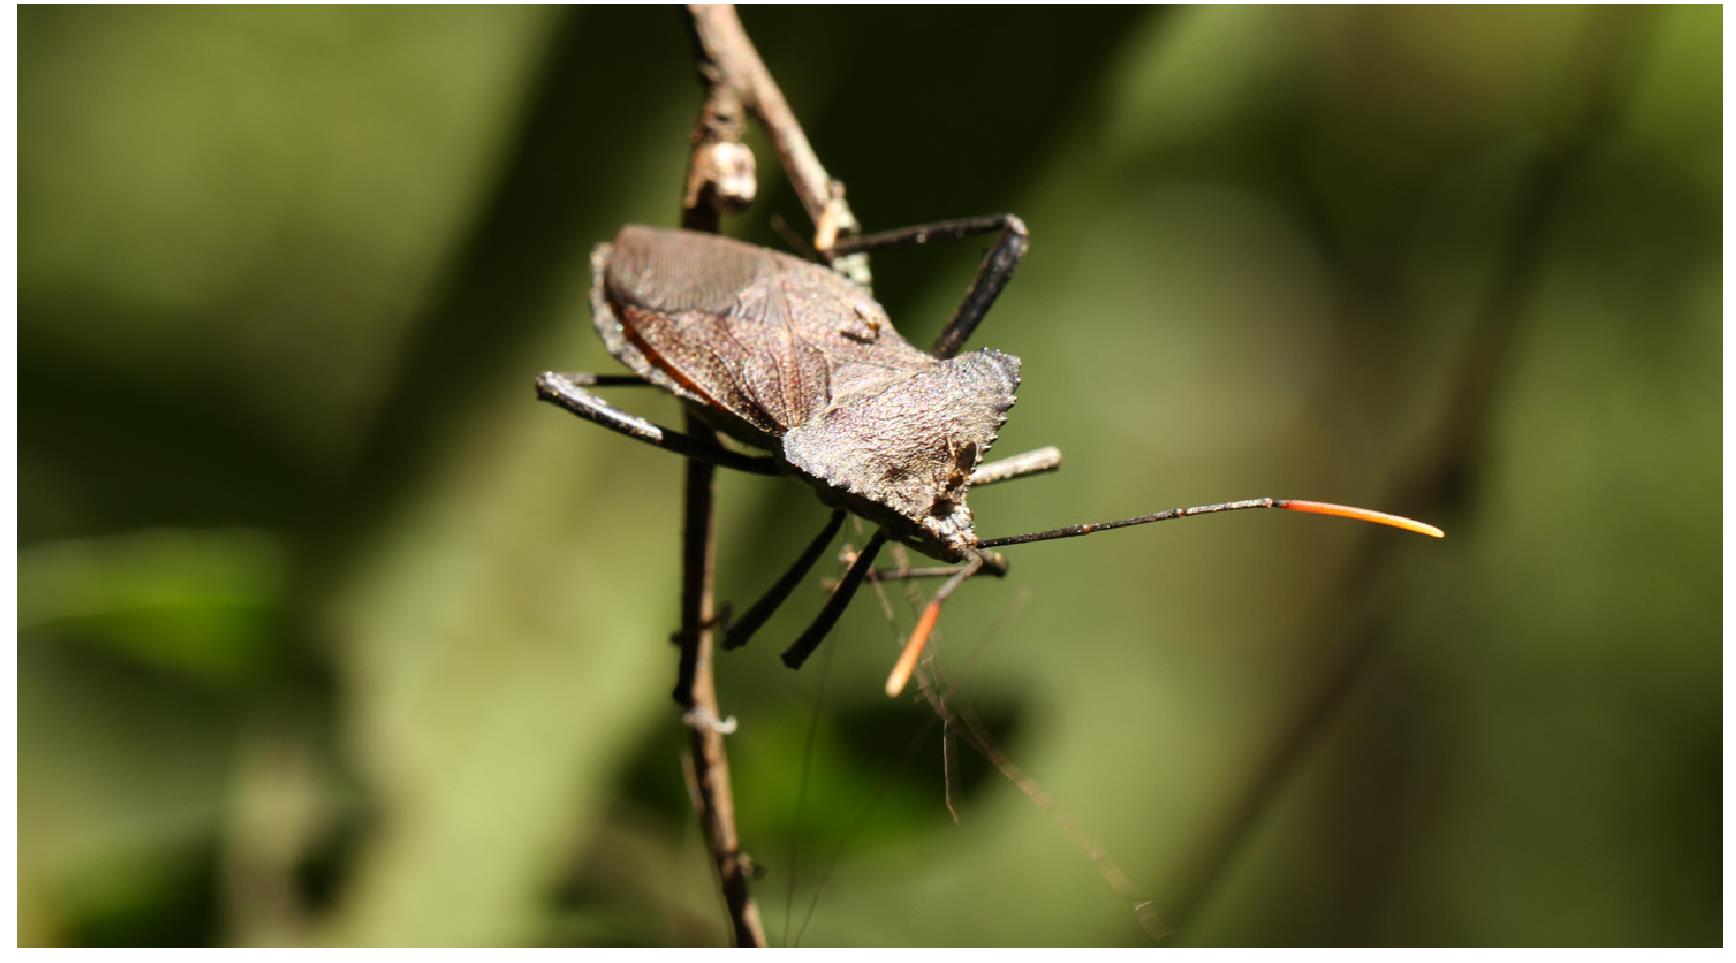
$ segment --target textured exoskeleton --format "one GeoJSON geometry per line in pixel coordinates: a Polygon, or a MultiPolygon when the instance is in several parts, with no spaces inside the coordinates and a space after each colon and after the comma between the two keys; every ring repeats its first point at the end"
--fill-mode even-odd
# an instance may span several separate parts
{"type": "Polygon", "coordinates": [[[629,225],[592,255],[594,324],[611,354],[637,374],[692,403],[693,409],[714,426],[745,443],[778,453],[793,473],[813,485],[824,501],[884,526],[892,536],[930,557],[957,562],[974,556],[977,540],[966,498],[972,473],[990,448],[1016,399],[1020,362],[1013,356],[986,348],[943,360],[908,344],[870,294],[835,272],[784,254],[713,235],[629,225]]]}

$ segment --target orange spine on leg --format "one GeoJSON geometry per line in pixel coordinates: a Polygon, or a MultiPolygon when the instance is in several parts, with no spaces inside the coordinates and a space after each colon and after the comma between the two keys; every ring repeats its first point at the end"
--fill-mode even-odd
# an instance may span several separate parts
{"type": "Polygon", "coordinates": [[[897,697],[906,686],[937,622],[940,611],[940,600],[930,602],[921,615],[916,626],[888,677],[885,690],[888,697],[897,697]]]}

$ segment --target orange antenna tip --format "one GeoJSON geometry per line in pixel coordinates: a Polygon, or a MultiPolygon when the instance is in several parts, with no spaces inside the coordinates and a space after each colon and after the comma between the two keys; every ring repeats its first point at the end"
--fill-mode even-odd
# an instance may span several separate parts
{"type": "Polygon", "coordinates": [[[888,698],[896,698],[905,689],[939,617],[941,601],[937,599],[926,606],[887,679],[885,690],[888,698]]]}
{"type": "Polygon", "coordinates": [[[1317,501],[1281,499],[1274,502],[1275,507],[1295,511],[1341,517],[1384,525],[1436,538],[1443,538],[1446,533],[1438,527],[1406,517],[1355,507],[1317,501]]]}

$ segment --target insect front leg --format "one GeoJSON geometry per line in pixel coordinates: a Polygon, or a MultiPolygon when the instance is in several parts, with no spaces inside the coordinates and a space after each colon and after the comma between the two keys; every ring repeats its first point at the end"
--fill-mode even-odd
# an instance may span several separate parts
{"type": "Polygon", "coordinates": [[[1021,219],[1011,214],[996,214],[947,221],[842,238],[837,241],[827,253],[834,257],[894,247],[923,244],[934,239],[957,239],[998,232],[995,244],[985,256],[971,287],[932,347],[932,353],[943,358],[955,356],[974,331],[1010,279],[1027,248],[1029,233],[1021,219]]]}
{"type": "Polygon", "coordinates": [[[539,399],[556,405],[579,417],[652,446],[723,467],[754,474],[779,475],[783,473],[775,459],[738,453],[706,440],[656,424],[612,406],[586,389],[590,387],[646,385],[644,380],[635,375],[598,375],[586,373],[545,372],[537,378],[537,391],[539,399]]]}

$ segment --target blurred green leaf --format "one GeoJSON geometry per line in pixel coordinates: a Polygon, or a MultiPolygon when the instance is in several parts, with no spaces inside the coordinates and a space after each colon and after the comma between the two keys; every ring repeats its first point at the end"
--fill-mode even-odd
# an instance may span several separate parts
{"type": "Polygon", "coordinates": [[[20,629],[24,634],[76,639],[106,647],[151,666],[218,686],[255,680],[272,666],[286,583],[285,559],[277,541],[266,533],[153,531],[110,537],[53,542],[27,548],[19,556],[20,629]]]}

